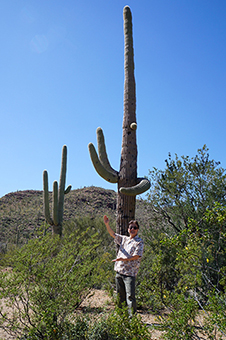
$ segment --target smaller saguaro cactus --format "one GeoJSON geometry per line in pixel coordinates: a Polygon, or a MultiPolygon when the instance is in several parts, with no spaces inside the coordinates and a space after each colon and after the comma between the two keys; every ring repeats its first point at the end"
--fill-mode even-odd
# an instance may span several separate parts
{"type": "Polygon", "coordinates": [[[70,185],[65,189],[66,177],[67,155],[67,147],[68,146],[64,145],[62,151],[62,155],[61,172],[60,176],[59,189],[58,186],[58,182],[56,181],[53,182],[53,191],[52,214],[52,218],[50,214],[49,203],[48,178],[48,174],[47,170],[43,170],[43,189],[44,209],[44,213],[46,221],[52,226],[52,230],[53,234],[57,234],[61,236],[62,234],[63,211],[64,203],[64,195],[70,192],[72,186],[70,185]]]}

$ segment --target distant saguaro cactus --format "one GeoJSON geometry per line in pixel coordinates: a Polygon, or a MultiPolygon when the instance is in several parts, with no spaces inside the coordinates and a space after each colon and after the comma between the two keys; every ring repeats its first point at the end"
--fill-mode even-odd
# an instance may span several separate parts
{"type": "Polygon", "coordinates": [[[43,189],[44,209],[44,213],[46,221],[52,226],[52,230],[53,234],[57,234],[61,236],[62,234],[63,213],[64,201],[64,195],[70,192],[71,188],[70,184],[65,191],[66,176],[67,156],[67,147],[68,146],[64,145],[62,151],[62,155],[61,172],[60,176],[59,189],[58,188],[58,182],[56,181],[53,182],[53,198],[52,207],[53,215],[52,219],[50,215],[49,202],[48,179],[48,174],[47,170],[43,170],[43,189]]]}
{"type": "Polygon", "coordinates": [[[137,178],[137,155],[136,132],[137,127],[136,118],[136,90],[134,74],[134,56],[133,47],[132,24],[132,17],[130,9],[127,5],[123,10],[124,24],[124,70],[125,74],[124,83],[124,106],[123,129],[122,144],[120,168],[119,172],[112,168],[108,159],[105,144],[103,132],[100,126],[97,130],[98,155],[93,144],[89,142],[89,151],[92,162],[98,174],[106,180],[112,183],[118,183],[117,208],[117,216],[116,229],[117,233],[124,235],[127,231],[129,221],[135,218],[135,211],[136,195],[143,193],[150,188],[150,183],[147,178],[137,178]]]}

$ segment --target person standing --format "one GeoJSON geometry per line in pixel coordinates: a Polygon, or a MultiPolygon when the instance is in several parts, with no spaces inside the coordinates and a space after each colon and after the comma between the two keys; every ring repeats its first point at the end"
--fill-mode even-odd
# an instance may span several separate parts
{"type": "Polygon", "coordinates": [[[128,307],[129,314],[136,313],[137,309],[135,293],[135,279],[138,272],[141,260],[143,253],[144,244],[142,239],[138,237],[139,225],[137,221],[135,220],[130,221],[128,227],[128,232],[130,236],[126,236],[117,234],[110,228],[108,216],[104,215],[104,222],[106,226],[108,233],[115,239],[115,243],[120,246],[119,247],[117,258],[111,262],[115,262],[114,269],[116,272],[116,291],[118,295],[119,299],[119,305],[122,306],[122,303],[126,303],[128,307]]]}

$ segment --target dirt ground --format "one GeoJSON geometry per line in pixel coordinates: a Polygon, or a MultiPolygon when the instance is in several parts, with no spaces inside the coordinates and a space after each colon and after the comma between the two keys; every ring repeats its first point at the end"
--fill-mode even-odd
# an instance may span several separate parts
{"type": "MultiPolygon", "coordinates": [[[[82,304],[77,313],[89,313],[91,317],[105,312],[105,313],[114,309],[114,305],[110,296],[105,291],[99,290],[94,290],[92,296],[86,299],[82,304]]],[[[162,339],[163,332],[154,329],[153,325],[159,325],[159,319],[154,315],[148,313],[142,310],[138,310],[138,315],[140,315],[143,322],[147,324],[149,328],[150,332],[150,340],[158,340],[162,339]]],[[[15,340],[15,337],[10,336],[1,329],[0,330],[0,340],[15,340]]],[[[200,335],[199,340],[208,340],[200,335]]],[[[219,336],[214,337],[216,340],[220,339],[219,336]]],[[[226,340],[226,338],[222,338],[222,340],[226,340]]],[[[201,318],[200,321],[201,323],[201,318]]]]}

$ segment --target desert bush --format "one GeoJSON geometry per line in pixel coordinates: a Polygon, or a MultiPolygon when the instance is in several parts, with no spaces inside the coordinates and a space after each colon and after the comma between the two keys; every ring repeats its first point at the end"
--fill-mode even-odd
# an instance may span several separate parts
{"type": "MultiPolygon", "coordinates": [[[[83,217],[79,217],[71,220],[64,223],[64,234],[69,234],[75,230],[79,230],[77,231],[82,232],[88,227],[90,228],[89,235],[92,235],[97,234],[99,238],[101,241],[101,246],[104,252],[110,252],[115,255],[115,249],[113,245],[112,238],[107,231],[106,228],[105,224],[103,222],[103,217],[99,217],[93,218],[85,216],[83,217]]],[[[114,227],[114,222],[112,221],[113,229],[114,227]]]]}
{"type": "Polygon", "coordinates": [[[11,271],[0,271],[0,299],[6,303],[7,308],[5,311],[2,304],[0,311],[0,326],[12,334],[16,334],[27,335],[29,339],[60,339],[64,331],[68,317],[73,318],[73,312],[79,307],[81,303],[88,294],[95,283],[103,280],[103,274],[102,265],[105,260],[100,256],[104,254],[96,251],[100,245],[101,241],[96,234],[91,234],[89,228],[82,231],[75,229],[73,233],[67,234],[61,239],[57,236],[53,238],[50,234],[40,236],[30,241],[25,246],[18,248],[6,255],[5,260],[11,271]]]}
{"type": "Polygon", "coordinates": [[[116,250],[114,243],[112,238],[106,230],[106,226],[103,222],[103,218],[101,217],[92,218],[84,216],[83,218],[79,217],[70,221],[64,223],[64,234],[67,235],[73,233],[75,229],[78,233],[84,233],[87,227],[89,227],[89,233],[85,235],[87,239],[94,235],[98,239],[100,243],[100,247],[96,248],[94,255],[102,259],[101,266],[99,270],[103,273],[102,280],[96,281],[93,288],[102,289],[106,289],[110,291],[114,290],[115,278],[115,274],[111,260],[115,258],[116,250]]]}
{"type": "Polygon", "coordinates": [[[165,307],[165,301],[164,297],[171,291],[173,291],[179,279],[179,274],[176,265],[176,254],[178,250],[176,246],[171,241],[167,239],[165,235],[160,233],[157,238],[149,243],[149,239],[145,236],[145,251],[141,262],[141,266],[137,278],[137,299],[140,306],[148,308],[155,312],[165,307]]]}
{"type": "Polygon", "coordinates": [[[226,287],[225,263],[226,255],[226,207],[216,202],[211,209],[206,209],[201,221],[189,219],[188,221],[187,228],[178,233],[171,236],[165,233],[159,232],[154,238],[150,228],[147,232],[145,239],[147,248],[144,257],[138,283],[139,300],[142,300],[144,304],[153,310],[158,311],[164,308],[168,311],[167,316],[163,321],[163,327],[167,339],[196,339],[197,330],[195,326],[195,321],[202,310],[205,316],[200,330],[211,339],[215,339],[213,333],[216,330],[225,337],[226,313],[225,297],[226,287]]]}
{"type": "Polygon", "coordinates": [[[71,324],[71,334],[75,334],[75,337],[72,337],[69,339],[90,340],[151,340],[151,335],[146,325],[142,323],[140,317],[136,315],[130,317],[126,308],[120,309],[116,307],[115,311],[114,311],[109,314],[104,314],[94,322],[91,320],[78,318],[73,326],[71,324]]]}
{"type": "Polygon", "coordinates": [[[171,311],[166,317],[161,320],[162,324],[161,328],[164,332],[163,338],[169,340],[188,340],[200,338],[197,336],[198,330],[195,324],[195,320],[199,311],[198,303],[194,300],[192,296],[186,296],[182,293],[183,294],[173,294],[173,298],[171,300],[171,311]]]}
{"type": "Polygon", "coordinates": [[[129,316],[127,308],[121,308],[116,307],[115,311],[107,318],[107,327],[109,335],[109,339],[130,340],[150,340],[150,334],[146,325],[142,323],[141,319],[139,315],[135,314],[131,317],[129,316]]]}

